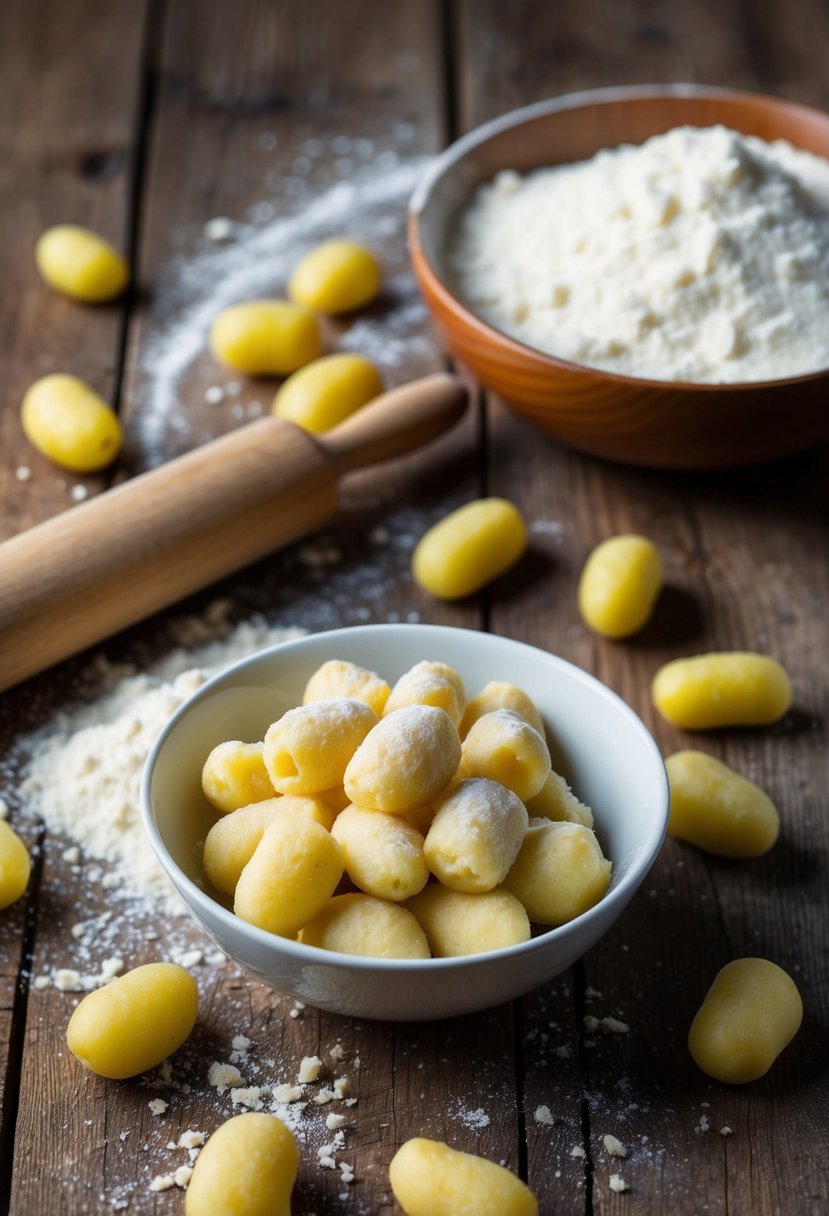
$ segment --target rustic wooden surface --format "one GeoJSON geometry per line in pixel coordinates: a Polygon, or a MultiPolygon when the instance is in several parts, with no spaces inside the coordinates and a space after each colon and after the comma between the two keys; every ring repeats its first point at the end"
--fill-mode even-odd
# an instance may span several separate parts
{"type": "MultiPolygon", "coordinates": [[[[769,790],[783,816],[782,840],[766,858],[747,864],[720,862],[672,840],[614,933],[569,973],[513,1005],[445,1024],[390,1027],[301,1010],[225,965],[197,966],[203,1009],[195,1036],[176,1058],[172,1080],[108,1083],[83,1072],[64,1047],[65,1025],[77,996],[32,986],[33,977],[78,964],[71,925],[111,911],[111,899],[62,857],[67,843],[26,817],[15,743],[77,700],[87,654],[0,698],[0,776],[13,821],[36,851],[28,896],[0,917],[0,1211],[28,1214],[182,1211],[182,1191],[150,1192],[149,1180],[186,1162],[186,1152],[164,1147],[190,1127],[210,1132],[232,1109],[206,1082],[207,1063],[228,1059],[234,1034],[248,1035],[261,1080],[292,1080],[300,1057],[340,1046],[356,1101],[343,1153],[357,1176],[348,1186],[315,1162],[325,1123],[308,1130],[294,1212],[393,1213],[386,1166],[397,1145],[413,1134],[433,1135],[519,1169],[539,1196],[542,1213],[822,1213],[829,1209],[825,1147],[829,970],[826,800],[827,450],[736,476],[670,476],[614,467],[562,451],[507,413],[497,401],[483,401],[457,431],[425,453],[355,477],[340,518],[318,543],[336,556],[321,571],[295,547],[188,602],[180,611],[200,612],[219,595],[231,596],[236,617],[263,610],[273,622],[317,628],[409,617],[493,630],[552,650],[604,679],[643,716],[666,753],[695,743],[744,771],[769,790]],[[730,958],[751,953],[775,959],[797,979],[807,1011],[801,1033],[765,1080],[737,1089],[715,1084],[694,1068],[684,1045],[689,1022],[715,971],[730,958]],[[656,666],[676,654],[740,646],[777,655],[794,677],[796,707],[778,727],[691,738],[656,720],[646,690],[656,666]],[[441,607],[417,591],[407,574],[415,531],[481,491],[514,499],[532,524],[532,550],[514,573],[473,602],[441,607]],[[588,550],[604,536],[629,529],[649,534],[664,552],[668,585],[654,620],[637,640],[613,645],[586,633],[575,611],[575,583],[588,550]],[[622,1018],[628,1034],[589,1033],[584,1016],[622,1018]],[[629,1147],[625,1161],[608,1158],[601,1139],[610,1132],[629,1147]],[[392,540],[367,552],[366,536],[383,524],[392,540]],[[607,1181],[621,1172],[629,1191],[614,1196],[607,1181]],[[148,1111],[154,1095],[170,1102],[162,1118],[148,1111]]],[[[826,1],[670,4],[569,0],[547,5],[473,0],[340,3],[210,3],[206,0],[7,0],[0,8],[3,410],[0,414],[0,531],[4,537],[70,506],[77,479],[60,475],[27,446],[18,424],[18,401],[30,381],[52,369],[79,373],[119,405],[129,436],[117,479],[238,424],[273,387],[246,383],[217,406],[205,403],[205,387],[231,382],[197,347],[159,416],[164,340],[188,310],[223,287],[204,278],[176,287],[204,251],[203,223],[222,214],[262,227],[295,209],[299,157],[307,202],[367,162],[386,176],[438,150],[450,137],[507,108],[561,91],[604,84],[685,79],[754,88],[829,107],[825,65],[829,12],[826,1]],[[31,247],[42,228],[61,220],[87,222],[130,250],[139,286],[120,304],[90,310],[51,295],[35,276],[31,247]]],[[[377,306],[398,317],[393,383],[444,365],[409,288],[377,306]]],[[[106,932],[98,957],[122,952],[129,966],[158,956],[158,916],[145,910],[106,932]]],[[[139,662],[169,646],[173,611],[108,643],[109,659],[139,662]]],[[[404,251],[398,237],[382,253],[399,278],[404,251]]],[[[204,946],[195,929],[178,928],[179,940],[204,946]]],[[[93,494],[109,479],[83,480],[93,494]]]]}

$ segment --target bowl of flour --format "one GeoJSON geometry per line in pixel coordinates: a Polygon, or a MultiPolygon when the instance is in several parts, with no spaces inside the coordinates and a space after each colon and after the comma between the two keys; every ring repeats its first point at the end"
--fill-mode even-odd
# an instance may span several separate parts
{"type": "Polygon", "coordinates": [[[509,405],[566,445],[615,460],[661,468],[715,468],[755,463],[806,449],[829,437],[829,325],[829,115],[796,104],[734,91],[679,85],[592,91],[547,101],[504,116],[464,137],[438,157],[413,194],[409,218],[410,248],[418,282],[449,350],[509,405]]]}

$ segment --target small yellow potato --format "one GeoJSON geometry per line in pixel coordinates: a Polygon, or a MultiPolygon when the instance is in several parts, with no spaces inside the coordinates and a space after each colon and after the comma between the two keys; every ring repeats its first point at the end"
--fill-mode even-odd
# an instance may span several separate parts
{"type": "Polygon", "coordinates": [[[237,371],[252,375],[287,376],[322,355],[322,342],[314,314],[300,305],[280,300],[258,300],[232,306],[218,315],[211,326],[210,347],[218,360],[237,371]]]}
{"type": "Polygon", "coordinates": [[[31,866],[29,855],[24,843],[7,822],[0,820],[0,910],[10,906],[20,898],[25,891],[29,881],[31,866]]]}
{"type": "Polygon", "coordinates": [[[652,683],[652,699],[659,712],[674,726],[692,730],[745,725],[767,725],[781,718],[792,705],[792,690],[788,676],[780,664],[765,655],[749,652],[716,652],[669,662],[658,671],[652,683]]]}
{"type": "Polygon", "coordinates": [[[112,1079],[122,1079],[135,1076],[156,1066],[180,1047],[192,1031],[198,1012],[198,990],[196,982],[189,972],[176,964],[160,962],[139,966],[84,997],[73,1013],[67,1028],[67,1043],[73,1054],[87,1067],[98,1075],[112,1079]]]}
{"type": "Polygon", "coordinates": [[[210,882],[220,891],[227,894],[233,894],[242,871],[251,859],[267,827],[279,816],[299,816],[314,820],[329,832],[334,822],[335,814],[319,797],[286,795],[271,798],[242,807],[223,817],[210,829],[205,840],[203,855],[203,867],[210,882]]]}
{"type": "Polygon", "coordinates": [[[411,811],[434,799],[452,780],[461,757],[461,745],[454,723],[442,709],[430,706],[413,705],[404,707],[381,719],[366,736],[352,757],[345,772],[344,787],[352,802],[370,809],[395,813],[411,811]]]}
{"type": "Polygon", "coordinates": [[[378,716],[364,702],[350,697],[340,697],[329,700],[313,702],[290,710],[268,728],[264,742],[264,762],[274,788],[282,794],[316,794],[342,785],[345,771],[358,747],[378,722],[378,716]]]}
{"type": "Polygon", "coordinates": [[[420,891],[428,880],[429,872],[423,852],[423,836],[403,817],[351,805],[339,814],[332,829],[332,835],[342,849],[345,869],[354,884],[367,894],[396,902],[403,901],[420,891]]]}
{"type": "Polygon", "coordinates": [[[688,1039],[690,1052],[698,1066],[714,1079],[731,1084],[743,1084],[757,1079],[765,1074],[799,1029],[803,1012],[802,1001],[795,983],[783,969],[768,960],[748,957],[732,961],[718,973],[692,1023],[688,1039]]]}
{"type": "Polygon", "coordinates": [[[393,1157],[389,1167],[389,1177],[392,1190],[406,1216],[538,1216],[538,1202],[527,1186],[508,1169],[485,1158],[453,1149],[441,1142],[423,1138],[414,1138],[405,1142],[393,1157]]]}
{"type": "Polygon", "coordinates": [[[551,769],[539,793],[525,802],[529,815],[536,818],[544,818],[554,821],[564,821],[576,823],[592,829],[594,825],[592,809],[577,798],[561,775],[551,769]]]}
{"type": "Polygon", "coordinates": [[[544,738],[545,734],[545,727],[540,713],[530,697],[521,689],[512,683],[504,681],[489,681],[479,693],[468,702],[460,727],[460,734],[463,740],[477,720],[486,714],[499,709],[511,710],[523,718],[544,738]]]}
{"type": "Polygon", "coordinates": [[[290,277],[288,291],[291,298],[313,310],[329,315],[336,315],[356,310],[373,300],[379,293],[381,282],[380,268],[374,255],[364,246],[348,239],[334,239],[319,245],[303,258],[290,277]]]}
{"type": "Polygon", "coordinates": [[[309,679],[303,694],[303,705],[316,701],[347,697],[362,701],[370,707],[379,718],[382,714],[391,690],[387,681],[374,672],[347,661],[339,660],[328,660],[309,679]]]}
{"type": "Polygon", "coordinates": [[[479,894],[451,890],[438,882],[432,882],[406,904],[425,931],[433,957],[451,957],[482,953],[507,947],[527,941],[531,935],[529,919],[523,906],[515,896],[501,887],[479,894]]]}
{"type": "Polygon", "coordinates": [[[663,569],[659,552],[650,540],[638,535],[619,535],[605,540],[592,551],[583,569],[578,586],[578,605],[583,620],[592,630],[609,638],[626,638],[642,629],[650,617],[663,584],[663,569]]]}
{"type": "Polygon", "coordinates": [[[377,958],[403,958],[424,959],[430,957],[427,939],[414,915],[398,904],[360,893],[349,893],[333,897],[321,912],[302,929],[300,939],[304,944],[335,952],[377,958]]]}
{"type": "Polygon", "coordinates": [[[437,664],[426,661],[417,664],[399,678],[392,688],[384,709],[385,716],[405,706],[417,704],[430,705],[443,709],[457,727],[462,715],[465,701],[463,685],[457,673],[443,664],[437,664]]]}
{"type": "Polygon", "coordinates": [[[54,463],[75,473],[90,473],[104,468],[116,458],[122,448],[123,434],[118,417],[105,401],[79,378],[64,374],[50,374],[35,382],[24,395],[21,408],[21,419],[24,432],[35,448],[54,463]]]}
{"type": "Polygon", "coordinates": [[[224,815],[253,803],[273,798],[275,791],[265,766],[263,756],[263,742],[249,743],[233,740],[218,744],[209,754],[202,769],[202,789],[211,804],[224,815]]]}
{"type": "Polygon", "coordinates": [[[277,416],[293,423],[312,433],[323,433],[332,429],[381,393],[383,385],[379,372],[370,361],[356,354],[336,353],[319,358],[292,374],[276,392],[271,411],[277,416]]]}
{"type": "Polygon", "coordinates": [[[665,762],[669,780],[670,796],[669,834],[684,839],[711,853],[730,858],[756,858],[767,852],[777,840],[780,824],[779,815],[772,801],[762,789],[710,755],[692,750],[683,750],[669,757],[665,762]]]}
{"type": "Polygon", "coordinates": [[[426,591],[437,598],[451,600],[462,598],[477,591],[513,566],[526,550],[528,541],[526,526],[518,509],[509,501],[494,497],[473,501],[446,516],[424,534],[415,548],[412,560],[412,571],[415,581],[426,591]]]}
{"type": "Polygon", "coordinates": [[[503,885],[519,899],[532,922],[543,925],[559,926],[566,923],[594,906],[606,892],[611,879],[611,863],[604,858],[595,833],[578,823],[534,819],[530,823],[518,856],[503,885]]]}
{"type": "Polygon", "coordinates": [[[473,724],[462,743],[462,755],[458,773],[459,777],[486,777],[509,788],[523,801],[534,797],[542,788],[551,770],[551,761],[546,739],[523,718],[512,710],[498,709],[484,715],[473,724]]]}
{"type": "Polygon", "coordinates": [[[64,224],[47,229],[37,241],[35,252],[36,263],[41,275],[47,284],[62,294],[83,302],[96,303],[113,299],[123,291],[129,280],[129,264],[109,242],[85,228],[76,225],[64,224]]]}
{"type": "Polygon", "coordinates": [[[291,938],[324,907],[336,888],[343,874],[343,861],[341,847],[320,824],[300,816],[277,816],[266,829],[250,860],[242,871],[235,889],[234,911],[242,919],[274,934],[291,938]]]}
{"type": "Polygon", "coordinates": [[[272,1114],[249,1112],[228,1119],[211,1136],[199,1153],[186,1193],[184,1206],[185,1216],[291,1216],[291,1197],[300,1161],[296,1139],[285,1123],[272,1114]]]}
{"type": "Polygon", "coordinates": [[[528,816],[524,804],[511,790],[495,781],[484,778],[463,779],[435,802],[435,814],[424,842],[424,853],[429,869],[446,886],[454,890],[470,893],[480,893],[493,889],[503,881],[518,855],[528,824],[528,816]]]}

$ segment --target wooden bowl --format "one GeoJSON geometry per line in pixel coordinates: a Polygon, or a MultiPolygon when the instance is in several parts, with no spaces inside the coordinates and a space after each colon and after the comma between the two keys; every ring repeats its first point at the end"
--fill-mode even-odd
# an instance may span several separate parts
{"type": "Polygon", "coordinates": [[[758,463],[802,451],[829,437],[829,369],[780,380],[720,385],[640,379],[579,365],[542,352],[500,332],[471,312],[453,293],[443,269],[443,253],[459,212],[477,186],[507,167],[523,172],[543,166],[587,159],[600,149],[642,141],[681,125],[704,127],[719,124],[768,140],[783,138],[795,146],[829,158],[829,116],[810,108],[758,95],[683,84],[588,91],[546,101],[507,114],[473,131],[441,153],[416,189],[409,210],[409,241],[415,276],[447,348],[488,388],[503,398],[506,404],[567,446],[625,463],[668,469],[709,469],[758,463]]]}

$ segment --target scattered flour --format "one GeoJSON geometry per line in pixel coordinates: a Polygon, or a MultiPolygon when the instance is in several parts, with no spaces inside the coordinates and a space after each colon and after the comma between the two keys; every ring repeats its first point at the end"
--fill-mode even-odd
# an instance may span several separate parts
{"type": "Polygon", "coordinates": [[[721,127],[681,127],[636,146],[601,151],[589,161],[535,171],[524,178],[508,170],[480,189],[462,217],[450,262],[461,295],[484,319],[530,345],[575,362],[657,380],[703,382],[749,382],[807,373],[829,366],[829,286],[824,269],[829,263],[829,162],[780,142],[770,143],[721,127]]]}

